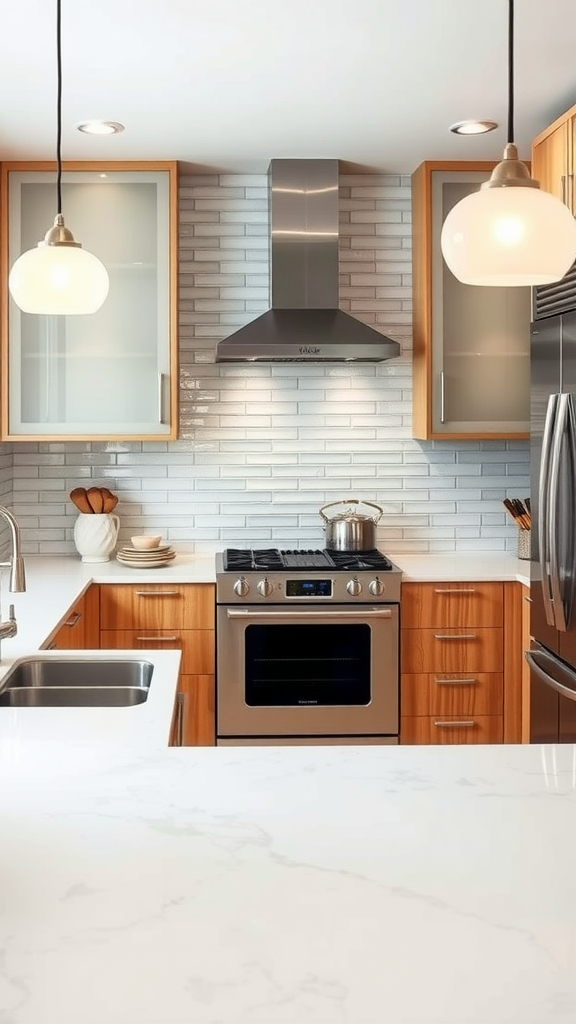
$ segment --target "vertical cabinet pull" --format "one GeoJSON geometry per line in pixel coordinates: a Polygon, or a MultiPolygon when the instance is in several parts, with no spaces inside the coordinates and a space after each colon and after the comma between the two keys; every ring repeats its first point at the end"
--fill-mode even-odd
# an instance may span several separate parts
{"type": "Polygon", "coordinates": [[[444,371],[440,371],[440,423],[443,424],[445,423],[445,376],[444,371]]]}
{"type": "Polygon", "coordinates": [[[183,722],[184,714],[185,694],[182,692],[178,692],[176,696],[176,746],[183,746],[183,722]]]}

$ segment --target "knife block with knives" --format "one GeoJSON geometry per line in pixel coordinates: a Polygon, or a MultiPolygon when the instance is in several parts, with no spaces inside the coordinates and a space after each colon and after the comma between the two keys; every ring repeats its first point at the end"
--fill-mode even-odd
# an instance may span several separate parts
{"type": "Polygon", "coordinates": [[[503,500],[503,504],[514,520],[519,529],[518,540],[518,558],[530,560],[531,556],[531,507],[529,498],[523,500],[516,498],[509,499],[507,498],[503,500]]]}

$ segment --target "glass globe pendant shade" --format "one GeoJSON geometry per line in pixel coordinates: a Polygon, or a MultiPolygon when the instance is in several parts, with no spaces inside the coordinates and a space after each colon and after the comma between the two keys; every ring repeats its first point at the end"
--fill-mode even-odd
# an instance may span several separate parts
{"type": "Polygon", "coordinates": [[[92,314],[100,308],[108,295],[109,285],[108,273],[99,259],[75,242],[71,233],[65,228],[62,216],[57,215],[54,226],[36,248],[25,252],[16,260],[9,274],[9,290],[14,300],[21,310],[28,313],[51,315],[69,315],[92,314]],[[56,241],[48,240],[55,237],[56,241]]]}
{"type": "Polygon", "coordinates": [[[445,261],[456,278],[465,284],[491,286],[533,286],[552,283],[561,279],[576,259],[576,221],[563,203],[551,194],[526,184],[500,184],[494,183],[495,187],[484,187],[463,199],[452,208],[445,220],[441,234],[441,246],[445,261]]]}

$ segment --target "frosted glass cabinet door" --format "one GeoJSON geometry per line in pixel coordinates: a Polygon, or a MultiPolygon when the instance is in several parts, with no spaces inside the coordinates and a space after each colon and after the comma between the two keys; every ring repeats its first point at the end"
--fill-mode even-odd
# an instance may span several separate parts
{"type": "Polygon", "coordinates": [[[413,192],[416,218],[421,222],[414,225],[414,436],[422,438],[525,437],[529,430],[531,289],[466,286],[454,277],[442,257],[440,241],[442,226],[451,208],[489,177],[490,170],[430,169],[430,165],[422,165],[415,174],[417,182],[422,180],[422,167],[427,167],[425,194],[428,202],[419,202],[417,192],[413,192]]]}
{"type": "MultiPolygon", "coordinates": [[[[110,164],[83,169],[67,169],[81,165],[65,165],[62,190],[64,219],[76,239],[105,263],[111,284],[105,304],[93,315],[45,316],[22,313],[10,297],[8,303],[8,381],[4,380],[3,437],[139,438],[176,436],[176,361],[175,258],[176,163],[117,170],[110,164]]],[[[8,268],[24,250],[34,247],[53,222],[56,202],[55,173],[36,169],[16,169],[13,164],[8,170],[8,268]]]]}

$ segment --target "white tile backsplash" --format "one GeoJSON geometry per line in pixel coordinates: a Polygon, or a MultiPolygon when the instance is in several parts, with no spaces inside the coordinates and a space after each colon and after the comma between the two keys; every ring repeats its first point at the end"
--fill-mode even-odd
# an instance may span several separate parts
{"type": "Polygon", "coordinates": [[[374,365],[214,364],[215,343],[268,308],[267,184],[265,175],[185,175],[180,179],[180,440],[175,442],[28,442],[0,445],[0,501],[14,506],[27,552],[74,552],[72,533],[77,512],[67,496],[74,486],[104,485],[118,492],[122,541],[136,531],[160,532],[182,550],[214,551],[229,545],[323,546],[319,507],[352,496],[380,503],[385,511],[378,529],[378,546],[389,552],[516,549],[516,530],[502,506],[502,498],[529,494],[529,442],[421,442],[411,438],[411,241],[410,176],[393,175],[341,175],[340,306],[401,343],[401,359],[374,365]]]}

